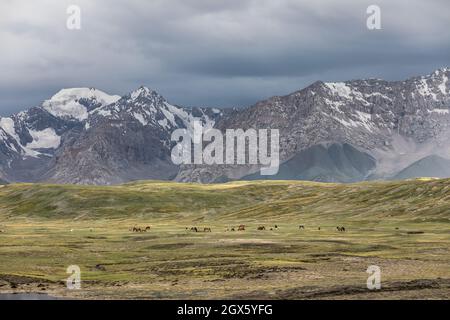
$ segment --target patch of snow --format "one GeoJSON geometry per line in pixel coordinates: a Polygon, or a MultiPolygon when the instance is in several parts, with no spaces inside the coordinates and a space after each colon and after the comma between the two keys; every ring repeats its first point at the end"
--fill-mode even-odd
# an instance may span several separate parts
{"type": "MultiPolygon", "coordinates": [[[[383,94],[378,92],[373,92],[375,93],[365,94],[366,97],[368,97],[378,96],[384,99],[392,102],[393,100],[389,97],[383,94]]],[[[404,94],[402,91],[402,96],[404,100],[404,94]]]]}
{"type": "Polygon", "coordinates": [[[426,79],[422,78],[420,81],[418,86],[417,87],[419,94],[420,94],[424,97],[429,97],[431,96],[433,100],[437,101],[438,100],[435,93],[433,92],[432,91],[428,85],[426,79]]]}
{"type": "Polygon", "coordinates": [[[371,115],[367,113],[359,111],[356,111],[356,119],[352,119],[350,118],[344,119],[340,117],[336,116],[329,115],[325,113],[322,114],[324,114],[329,117],[330,117],[343,125],[348,128],[364,127],[367,131],[373,132],[374,126],[373,122],[371,120],[371,115]]]}
{"type": "Polygon", "coordinates": [[[337,95],[350,100],[352,99],[351,95],[352,91],[352,89],[344,83],[342,82],[337,82],[335,83],[325,83],[325,84],[332,93],[333,95],[337,95]]]}
{"type": "Polygon", "coordinates": [[[135,118],[144,126],[148,124],[148,123],[145,119],[142,114],[138,113],[133,113],[134,118],[135,118]]]}
{"type": "Polygon", "coordinates": [[[336,120],[346,127],[357,127],[357,125],[353,120],[347,121],[343,119],[336,117],[333,118],[336,120]]]}
{"type": "Polygon", "coordinates": [[[346,105],[345,104],[345,103],[341,101],[332,101],[326,98],[324,98],[326,104],[330,106],[331,108],[337,112],[342,113],[344,112],[339,108],[346,105]]]}
{"type": "Polygon", "coordinates": [[[19,146],[21,146],[21,150],[15,150],[18,152],[25,155],[26,156],[37,157],[40,153],[28,148],[24,146],[20,143],[20,139],[16,132],[15,125],[13,119],[9,118],[10,117],[6,117],[4,118],[0,118],[0,127],[10,136],[16,141],[19,146]]]}
{"type": "Polygon", "coordinates": [[[167,128],[168,128],[168,121],[166,118],[162,120],[158,120],[158,122],[162,127],[167,128]]]}
{"type": "Polygon", "coordinates": [[[429,113],[437,113],[442,115],[447,114],[449,114],[449,109],[435,109],[431,110],[428,110],[429,113]]]}
{"type": "Polygon", "coordinates": [[[92,88],[72,88],[70,89],[62,89],[48,100],[44,101],[43,106],[48,112],[57,117],[64,118],[73,118],[82,121],[88,118],[88,112],[86,107],[79,103],[80,98],[90,100],[94,103],[103,106],[111,104],[119,100],[121,96],[115,95],[109,95],[102,91],[92,88]]]}
{"type": "Polygon", "coordinates": [[[441,92],[445,95],[447,94],[447,88],[446,90],[447,86],[448,78],[444,72],[443,76],[442,83],[438,86],[441,92]]]}
{"type": "Polygon", "coordinates": [[[26,147],[31,149],[48,148],[56,149],[60,144],[61,138],[60,136],[56,134],[55,130],[52,128],[46,128],[46,129],[39,131],[31,130],[30,128],[29,132],[33,139],[33,141],[32,142],[27,144],[26,147]]]}
{"type": "Polygon", "coordinates": [[[17,150],[17,148],[15,144],[10,143],[9,138],[10,140],[10,137],[6,131],[6,130],[2,128],[1,123],[0,125],[0,141],[3,140],[3,141],[7,147],[11,150],[16,152],[20,152],[20,150],[17,150]]]}
{"type": "Polygon", "coordinates": [[[325,85],[330,91],[333,96],[338,96],[345,99],[353,101],[356,99],[364,105],[368,106],[370,103],[364,99],[364,97],[362,93],[352,88],[345,83],[341,82],[336,82],[338,83],[325,83],[325,85]]]}
{"type": "Polygon", "coordinates": [[[95,113],[96,113],[104,117],[108,117],[112,115],[111,111],[112,110],[106,109],[102,107],[102,108],[95,109],[94,112],[95,113]]]}
{"type": "Polygon", "coordinates": [[[6,133],[0,125],[0,137],[3,141],[4,140],[8,139],[8,135],[7,137],[6,133]]]}
{"type": "MultiPolygon", "coordinates": [[[[179,109],[174,106],[170,105],[166,103],[166,107],[169,109],[161,108],[161,110],[164,115],[170,123],[174,126],[176,126],[176,123],[174,114],[180,115],[185,111],[183,111],[179,109]]],[[[184,115],[187,116],[187,115],[188,114],[184,115]]]]}
{"type": "Polygon", "coordinates": [[[146,87],[143,86],[139,88],[131,93],[131,95],[130,95],[132,100],[135,100],[142,95],[146,95],[146,94],[150,93],[150,89],[146,87]]]}
{"type": "Polygon", "coordinates": [[[17,140],[18,140],[18,137],[15,130],[14,120],[8,117],[3,117],[5,118],[0,118],[0,127],[2,127],[5,132],[17,140]]]}
{"type": "Polygon", "coordinates": [[[179,117],[183,122],[186,128],[189,132],[193,132],[194,121],[199,121],[203,120],[202,125],[204,129],[211,128],[214,126],[215,122],[214,120],[210,118],[202,111],[204,117],[196,117],[182,109],[175,106],[168,104],[170,103],[164,103],[171,115],[169,116],[164,112],[164,108],[162,108],[163,112],[171,123],[175,126],[177,126],[174,116],[179,117]]]}
{"type": "Polygon", "coordinates": [[[372,132],[374,124],[373,123],[371,120],[371,114],[359,111],[356,111],[356,113],[358,117],[358,122],[360,122],[368,131],[372,132]]]}

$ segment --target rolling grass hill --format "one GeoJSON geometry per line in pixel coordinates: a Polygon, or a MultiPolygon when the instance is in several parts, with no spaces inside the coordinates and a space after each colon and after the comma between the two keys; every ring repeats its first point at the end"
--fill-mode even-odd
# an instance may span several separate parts
{"type": "Polygon", "coordinates": [[[363,220],[392,219],[400,219],[425,221],[450,221],[450,179],[415,179],[417,180],[386,182],[369,182],[353,184],[331,184],[297,181],[265,181],[237,182],[210,185],[144,181],[115,186],[92,186],[29,184],[13,184],[0,186],[0,218],[21,217],[59,219],[106,219],[133,217],[144,217],[150,219],[203,219],[207,220],[260,219],[265,218],[290,220],[304,216],[363,220]]]}

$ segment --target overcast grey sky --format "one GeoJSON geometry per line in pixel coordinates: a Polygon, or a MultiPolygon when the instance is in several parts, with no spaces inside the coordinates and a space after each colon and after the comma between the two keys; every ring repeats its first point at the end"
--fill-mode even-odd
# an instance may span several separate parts
{"type": "Polygon", "coordinates": [[[285,94],[304,87],[317,80],[333,81],[372,77],[390,79],[400,79],[419,74],[429,73],[437,68],[450,65],[450,0],[321,0],[121,0],[0,0],[0,116],[37,105],[63,87],[96,87],[109,93],[123,95],[143,84],[160,92],[172,103],[190,106],[195,105],[223,107],[250,105],[266,97],[285,94]],[[366,27],[366,8],[374,3],[381,7],[382,29],[370,31],[366,27]],[[71,3],[81,7],[81,30],[66,29],[67,8],[71,3]]]}

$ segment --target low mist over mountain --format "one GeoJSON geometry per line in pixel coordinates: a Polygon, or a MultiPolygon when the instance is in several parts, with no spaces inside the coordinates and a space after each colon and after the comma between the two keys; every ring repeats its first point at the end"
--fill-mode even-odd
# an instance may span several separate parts
{"type": "Polygon", "coordinates": [[[158,179],[184,181],[215,182],[239,179],[300,179],[320,181],[349,182],[373,179],[400,179],[424,176],[450,177],[450,69],[443,68],[429,75],[396,82],[391,82],[375,79],[331,83],[317,82],[306,88],[283,97],[273,97],[243,109],[190,108],[173,105],[155,91],[142,87],[122,97],[105,93],[97,89],[87,88],[63,89],[40,105],[8,117],[0,118],[0,179],[11,182],[26,181],[32,182],[43,181],[84,184],[111,184],[140,179],[158,179]],[[194,119],[200,119],[205,128],[232,129],[280,129],[280,170],[276,176],[259,176],[258,166],[216,165],[212,166],[198,165],[173,165],[170,156],[173,145],[169,138],[175,129],[185,128],[191,131],[194,119]]]}
{"type": "Polygon", "coordinates": [[[405,179],[421,177],[426,177],[445,178],[450,177],[450,160],[435,155],[431,155],[413,163],[413,164],[402,170],[396,175],[395,175],[394,179],[405,179]]]}

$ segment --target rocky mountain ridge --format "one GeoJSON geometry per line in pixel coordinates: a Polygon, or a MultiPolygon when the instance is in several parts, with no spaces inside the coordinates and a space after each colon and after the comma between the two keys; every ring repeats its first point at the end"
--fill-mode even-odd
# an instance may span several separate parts
{"type": "MultiPolygon", "coordinates": [[[[124,96],[110,95],[94,88],[63,89],[40,105],[7,117],[0,118],[0,179],[15,182],[28,181],[32,182],[45,181],[60,183],[111,184],[140,179],[155,179],[203,182],[218,182],[240,179],[260,179],[258,165],[188,165],[176,166],[171,162],[170,153],[174,143],[169,138],[175,129],[184,128],[191,132],[194,120],[200,120],[205,128],[230,129],[278,129],[280,133],[280,174],[271,178],[347,182],[371,179],[390,179],[396,177],[402,170],[431,155],[450,160],[450,68],[442,68],[429,75],[391,82],[375,79],[328,83],[319,81],[303,89],[285,96],[275,96],[244,109],[190,108],[173,105],[155,91],[143,86],[124,96]]],[[[415,166],[414,173],[423,166],[415,166]]]]}

